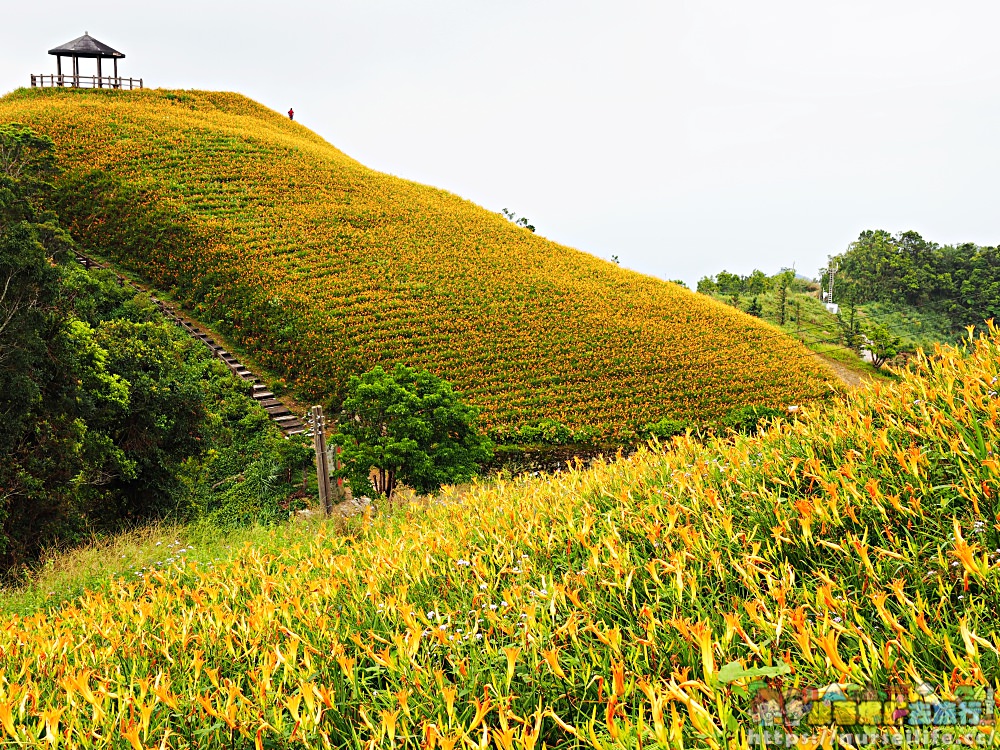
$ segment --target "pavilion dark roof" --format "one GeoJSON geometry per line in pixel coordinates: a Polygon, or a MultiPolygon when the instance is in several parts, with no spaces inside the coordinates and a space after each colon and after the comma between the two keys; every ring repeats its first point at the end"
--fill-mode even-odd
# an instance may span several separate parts
{"type": "Polygon", "coordinates": [[[125,55],[85,33],[84,35],[65,44],[49,50],[48,54],[53,55],[86,58],[112,58],[123,59],[125,55]]]}

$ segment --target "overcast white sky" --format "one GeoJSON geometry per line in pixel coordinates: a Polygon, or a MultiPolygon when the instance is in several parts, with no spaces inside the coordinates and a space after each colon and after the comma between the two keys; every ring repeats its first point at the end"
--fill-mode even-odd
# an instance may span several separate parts
{"type": "Polygon", "coordinates": [[[49,1],[43,4],[4,0],[0,16],[0,93],[28,84],[30,73],[55,72],[55,61],[45,51],[87,32],[128,55],[120,70],[154,87],[238,90],[282,112],[294,105],[296,118],[369,167],[447,189],[495,211],[506,207],[531,219],[542,235],[644,272],[690,282],[723,269],[743,273],[793,265],[809,276],[867,228],[918,231],[934,241],[1000,244],[1000,217],[994,184],[1000,174],[1000,58],[997,54],[1000,2],[953,0],[756,0],[604,0],[427,0],[297,0],[49,1]]]}

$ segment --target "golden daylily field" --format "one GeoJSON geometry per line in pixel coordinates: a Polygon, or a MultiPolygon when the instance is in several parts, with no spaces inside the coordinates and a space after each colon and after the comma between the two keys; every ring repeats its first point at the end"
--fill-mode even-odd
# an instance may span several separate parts
{"type": "Polygon", "coordinates": [[[453,194],[368,170],[302,126],[235,93],[21,90],[0,99],[0,120],[23,123],[53,137],[78,199],[65,207],[64,219],[84,248],[104,254],[160,288],[173,290],[201,320],[230,336],[265,367],[288,381],[303,397],[336,403],[348,376],[381,364],[400,362],[427,369],[450,380],[466,399],[484,409],[483,426],[505,430],[547,418],[610,440],[663,418],[712,421],[735,407],[752,404],[782,407],[829,394],[831,375],[808,351],[776,329],[705,297],[549,241],[453,194]],[[120,189],[86,187],[94,172],[120,189]],[[155,222],[176,219],[184,230],[170,234],[155,222]]]}
{"type": "MultiPolygon", "coordinates": [[[[179,565],[119,581],[59,609],[9,620],[0,629],[0,731],[9,743],[96,748],[274,748],[297,747],[528,748],[747,747],[751,718],[751,668],[775,667],[787,686],[929,684],[941,702],[958,695],[979,707],[972,742],[1000,743],[992,732],[1000,647],[1000,461],[994,452],[1000,435],[1000,334],[992,327],[987,338],[921,358],[899,382],[872,384],[821,412],[806,408],[795,423],[777,423],[762,435],[702,443],[679,437],[668,450],[643,450],[634,457],[544,478],[484,484],[360,522],[346,535],[324,526],[277,554],[248,548],[228,562],[179,565]]],[[[822,726],[844,719],[845,704],[817,703],[798,731],[829,748],[834,741],[822,726]]]]}

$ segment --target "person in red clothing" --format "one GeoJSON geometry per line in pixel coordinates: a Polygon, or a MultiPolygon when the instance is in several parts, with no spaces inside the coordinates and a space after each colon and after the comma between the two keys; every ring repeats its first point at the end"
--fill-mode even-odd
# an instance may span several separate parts
{"type": "Polygon", "coordinates": [[[290,120],[294,120],[294,109],[290,108],[288,111],[288,115],[290,120]]]}

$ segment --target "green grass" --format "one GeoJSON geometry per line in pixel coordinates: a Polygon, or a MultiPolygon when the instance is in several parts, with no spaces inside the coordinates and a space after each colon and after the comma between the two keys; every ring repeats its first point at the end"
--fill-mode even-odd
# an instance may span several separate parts
{"type": "Polygon", "coordinates": [[[275,526],[257,526],[234,529],[222,529],[205,523],[183,524],[162,524],[140,527],[109,536],[92,538],[89,543],[72,549],[51,549],[36,566],[22,568],[20,583],[0,589],[0,612],[25,616],[40,610],[48,610],[75,599],[84,593],[104,590],[117,580],[139,578],[151,571],[169,569],[184,560],[208,566],[228,561],[248,546],[266,552],[276,553],[292,544],[307,542],[321,526],[342,527],[345,521],[336,517],[330,520],[316,519],[299,520],[275,526]]]}
{"type": "Polygon", "coordinates": [[[859,308],[861,316],[886,327],[896,335],[901,336],[910,348],[923,348],[930,351],[936,343],[953,343],[963,337],[952,332],[947,316],[942,314],[905,305],[893,305],[877,302],[864,305],[859,308]]]}
{"type": "MultiPolygon", "coordinates": [[[[772,291],[757,295],[742,295],[738,297],[738,308],[745,311],[755,296],[763,309],[760,317],[800,341],[810,350],[823,358],[836,361],[861,376],[880,379],[894,379],[893,375],[886,370],[878,369],[861,359],[855,351],[839,343],[840,329],[837,316],[829,312],[821,301],[813,293],[789,291],[786,306],[786,316],[784,325],[780,324],[778,296],[772,291]]],[[[717,300],[732,305],[732,296],[712,295],[717,300]]]]}

